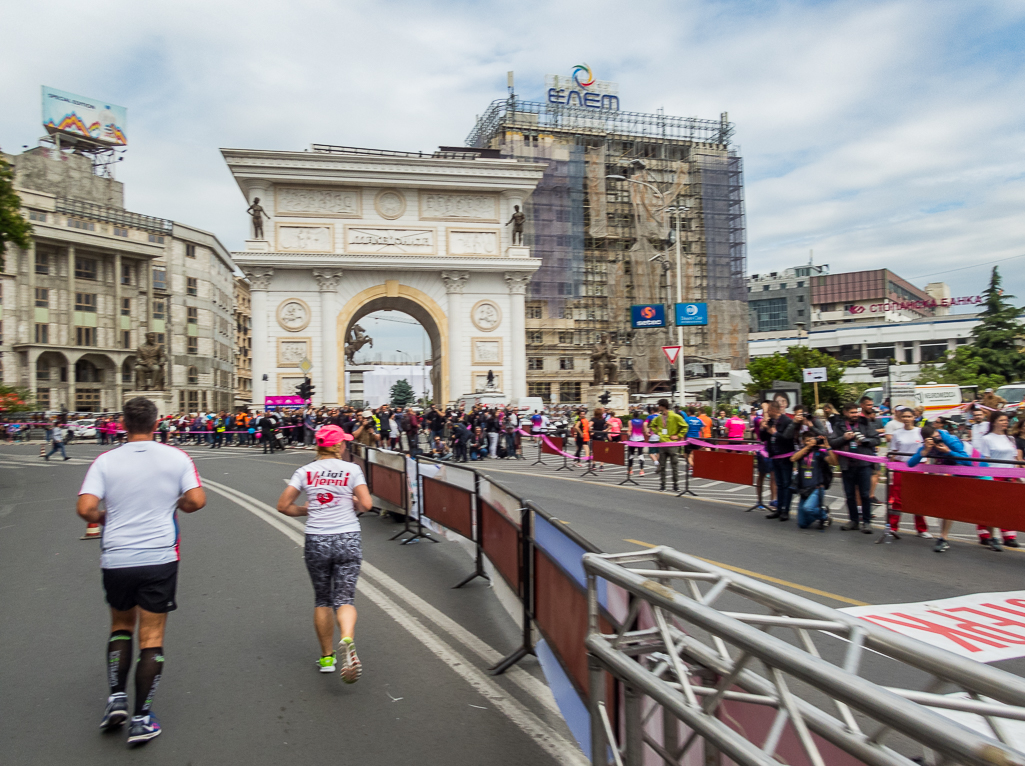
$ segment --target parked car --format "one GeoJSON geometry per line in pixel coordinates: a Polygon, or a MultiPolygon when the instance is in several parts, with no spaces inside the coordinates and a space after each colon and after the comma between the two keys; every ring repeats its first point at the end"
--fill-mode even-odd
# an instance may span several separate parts
{"type": "Polygon", "coordinates": [[[1025,399],[1025,382],[1017,382],[1008,385],[1000,386],[995,392],[997,396],[1006,399],[1008,407],[1019,407],[1025,399]]]}
{"type": "Polygon", "coordinates": [[[75,438],[83,439],[90,438],[95,438],[97,435],[95,419],[83,419],[69,423],[69,427],[75,438]]]}

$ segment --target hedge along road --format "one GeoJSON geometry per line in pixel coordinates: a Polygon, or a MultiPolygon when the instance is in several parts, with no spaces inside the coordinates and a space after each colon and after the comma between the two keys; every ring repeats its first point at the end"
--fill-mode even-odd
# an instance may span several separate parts
{"type": "MultiPolygon", "coordinates": [[[[208,508],[182,519],[182,559],[178,610],[169,618],[166,673],[153,704],[165,733],[145,748],[146,763],[203,765],[231,762],[270,764],[301,762],[465,764],[584,763],[533,664],[495,680],[482,671],[515,645],[518,631],[482,581],[455,592],[449,589],[470,567],[468,556],[454,544],[401,546],[387,541],[397,527],[374,516],[363,517],[366,563],[356,602],[361,612],[356,634],[366,673],[355,687],[315,671],[317,648],[310,617],[312,593],[302,560],[302,527],[275,513],[272,505],[294,469],[313,458],[308,451],[265,456],[238,449],[211,452],[191,450],[208,490],[208,508]]],[[[123,735],[102,736],[97,728],[105,696],[104,655],[108,624],[100,583],[98,543],[78,541],[84,527],[74,513],[74,499],[89,462],[101,449],[92,445],[73,445],[70,462],[43,463],[32,445],[10,445],[0,452],[0,633],[5,652],[0,664],[0,733],[7,762],[105,764],[138,761],[126,750],[123,735]]]]}

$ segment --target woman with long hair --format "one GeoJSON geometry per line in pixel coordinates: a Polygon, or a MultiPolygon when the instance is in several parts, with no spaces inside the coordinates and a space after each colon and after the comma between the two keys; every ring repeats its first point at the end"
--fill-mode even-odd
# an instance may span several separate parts
{"type": "MultiPolygon", "coordinates": [[[[1019,459],[1019,454],[1015,440],[1009,433],[1009,417],[1006,413],[996,410],[991,413],[989,420],[989,430],[981,437],[980,442],[976,448],[983,457],[999,460],[1006,460],[1013,461],[1019,459]]],[[[978,525],[977,530],[980,543],[998,551],[1002,549],[996,538],[994,528],[978,525]]],[[[1010,547],[1018,547],[1016,530],[1001,530],[1003,546],[1010,547]]],[[[1003,479],[1008,482],[1015,479],[1003,479]]]]}
{"type": "Polygon", "coordinates": [[[355,648],[354,631],[357,618],[354,596],[362,559],[360,525],[356,514],[370,510],[373,504],[360,466],[345,460],[348,456],[344,443],[354,438],[337,425],[326,425],[317,430],[315,437],[317,452],[316,460],[296,470],[277,503],[277,511],[292,517],[307,516],[304,557],[315,595],[314,623],[321,650],[318,666],[321,673],[332,673],[336,668],[336,656],[333,650],[334,626],[336,621],[342,634],[337,651],[342,655],[341,678],[347,684],[355,683],[361,677],[362,667],[355,648]],[[295,505],[299,492],[306,492],[307,505],[295,505]]]}

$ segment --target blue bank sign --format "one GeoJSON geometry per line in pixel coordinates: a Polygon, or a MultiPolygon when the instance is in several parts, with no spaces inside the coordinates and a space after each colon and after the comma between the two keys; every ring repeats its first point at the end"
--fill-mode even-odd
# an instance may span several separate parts
{"type": "Polygon", "coordinates": [[[631,321],[632,327],[636,329],[655,328],[666,327],[666,313],[664,304],[643,304],[631,306],[631,321]]]}
{"type": "Polygon", "coordinates": [[[708,324],[708,316],[707,303],[677,303],[675,306],[675,322],[676,326],[702,326],[708,324]]]}
{"type": "Polygon", "coordinates": [[[546,75],[546,83],[547,103],[552,104],[607,111],[619,111],[618,84],[609,82],[595,80],[590,68],[585,63],[575,66],[571,76],[546,75]]]}

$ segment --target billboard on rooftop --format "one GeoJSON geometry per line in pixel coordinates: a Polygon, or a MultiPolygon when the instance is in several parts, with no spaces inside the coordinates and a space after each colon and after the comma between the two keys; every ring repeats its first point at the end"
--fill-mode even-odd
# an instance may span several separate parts
{"type": "Polygon", "coordinates": [[[126,108],[95,99],[43,86],[42,91],[42,113],[44,128],[51,134],[57,133],[79,139],[85,139],[100,145],[115,147],[127,145],[126,129],[127,115],[126,108]]]}

